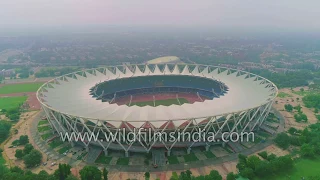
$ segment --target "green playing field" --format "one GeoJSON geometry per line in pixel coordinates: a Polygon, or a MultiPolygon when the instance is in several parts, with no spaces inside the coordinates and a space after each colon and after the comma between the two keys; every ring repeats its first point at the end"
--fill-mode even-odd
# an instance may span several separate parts
{"type": "Polygon", "coordinates": [[[32,92],[36,92],[43,83],[26,83],[22,84],[8,84],[1,87],[0,88],[0,94],[4,94],[19,93],[32,92]]]}
{"type": "Polygon", "coordinates": [[[131,106],[132,106],[136,105],[141,107],[146,106],[157,106],[161,105],[165,106],[169,106],[174,104],[179,105],[179,104],[180,101],[180,104],[188,103],[188,101],[186,99],[182,98],[178,98],[179,100],[179,103],[178,101],[177,99],[170,99],[160,100],[156,100],[154,104],[154,101],[150,101],[140,102],[131,103],[130,107],[131,106]]]}

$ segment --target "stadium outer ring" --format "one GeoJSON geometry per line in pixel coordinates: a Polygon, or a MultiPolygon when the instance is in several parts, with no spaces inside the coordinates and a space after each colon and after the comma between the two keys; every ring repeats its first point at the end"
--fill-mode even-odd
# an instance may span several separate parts
{"type": "MultiPolygon", "coordinates": [[[[228,75],[236,73],[236,76],[245,76],[245,78],[252,78],[269,88],[272,93],[267,101],[253,107],[231,112],[202,117],[189,117],[187,120],[183,119],[187,123],[185,127],[175,127],[174,132],[181,129],[184,131],[188,129],[195,130],[200,127],[195,119],[206,119],[207,123],[203,126],[206,128],[212,128],[215,134],[221,134],[227,127],[230,133],[235,132],[250,132],[259,129],[269,113],[275,98],[278,93],[278,89],[276,85],[269,80],[258,75],[244,71],[235,69],[216,66],[212,66],[196,64],[169,64],[159,65],[136,64],[132,65],[109,66],[102,68],[96,68],[79,71],[60,76],[49,81],[41,86],[38,90],[36,95],[46,116],[52,129],[58,133],[75,132],[80,133],[84,131],[84,130],[90,133],[96,133],[99,131],[111,132],[115,127],[107,127],[103,122],[111,122],[115,120],[102,120],[63,112],[48,105],[47,104],[44,99],[48,89],[61,84],[58,82],[66,81],[81,76],[86,78],[87,74],[95,75],[103,69],[102,74],[110,68],[120,72],[119,67],[121,67],[127,70],[129,67],[136,68],[143,66],[146,68],[154,67],[154,69],[149,71],[153,73],[158,66],[162,66],[167,67],[171,65],[175,67],[182,66],[184,67],[180,69],[187,69],[193,75],[189,68],[193,66],[201,74],[199,67],[210,68],[218,71],[218,74],[226,73],[228,75]],[[217,117],[224,117],[225,121],[219,122],[217,121],[217,117]],[[89,121],[93,121],[97,123],[93,126],[86,124],[89,121]],[[83,127],[81,131],[75,126],[80,125],[83,127]],[[230,122],[234,123],[233,127],[229,127],[230,122]],[[218,130],[217,130],[213,127],[218,127],[218,130]]],[[[129,152],[150,152],[151,149],[160,145],[166,149],[168,156],[170,156],[172,149],[176,147],[181,147],[186,148],[188,153],[190,153],[192,147],[201,146],[205,146],[207,150],[213,145],[222,143],[195,142],[185,143],[174,142],[169,144],[162,142],[156,144],[155,142],[147,147],[142,143],[137,146],[132,144],[137,142],[124,143],[119,141],[113,142],[92,142],[80,141],[80,144],[84,146],[89,153],[89,145],[99,146],[107,156],[108,152],[108,149],[115,150],[123,150],[126,156],[129,156],[129,152]]],[[[169,129],[162,129],[152,129],[156,132],[162,132],[169,129]]],[[[163,121],[170,121],[181,120],[181,119],[168,119],[163,121]]],[[[73,147],[76,142],[70,142],[73,147]]],[[[126,124],[126,128],[130,129],[126,124]]]]}

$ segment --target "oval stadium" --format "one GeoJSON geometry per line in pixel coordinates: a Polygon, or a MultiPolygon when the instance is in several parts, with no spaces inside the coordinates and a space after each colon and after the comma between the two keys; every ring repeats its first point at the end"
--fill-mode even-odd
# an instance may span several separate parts
{"type": "MultiPolygon", "coordinates": [[[[107,155],[109,151],[122,151],[127,157],[132,153],[146,153],[157,151],[168,156],[175,150],[184,149],[189,153],[194,148],[203,148],[207,149],[215,145],[226,146],[221,140],[223,132],[230,133],[224,138],[231,138],[233,132],[249,132],[262,130],[269,131],[264,121],[268,115],[278,91],[277,87],[267,79],[251,73],[239,70],[214,66],[190,64],[130,64],[85,70],[65,75],[54,79],[44,84],[37,92],[37,97],[53,130],[59,135],[65,133],[98,134],[98,140],[89,140],[89,137],[79,140],[69,141],[73,146],[77,144],[85,147],[94,156],[98,156],[102,151],[107,155]],[[215,134],[215,141],[202,140],[192,141],[180,138],[181,134],[188,133],[194,134],[201,131],[201,136],[215,134]],[[105,138],[106,134],[116,134],[118,138],[109,141],[105,138]],[[130,140],[124,137],[135,137],[130,140]]],[[[237,143],[228,144],[235,152],[239,147],[237,143]]]]}

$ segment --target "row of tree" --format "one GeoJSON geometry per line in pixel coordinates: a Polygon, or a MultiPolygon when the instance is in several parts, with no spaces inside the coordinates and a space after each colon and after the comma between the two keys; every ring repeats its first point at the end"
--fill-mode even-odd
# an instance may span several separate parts
{"type": "Polygon", "coordinates": [[[271,72],[268,70],[260,70],[256,69],[258,70],[251,70],[250,72],[257,74],[270,80],[276,84],[279,88],[292,87],[306,86],[308,85],[308,81],[313,79],[314,78],[314,74],[311,72],[307,70],[296,71],[292,72],[280,73],[275,73],[271,72]]]}
{"type": "Polygon", "coordinates": [[[293,160],[290,155],[283,156],[277,157],[277,156],[273,154],[269,155],[265,152],[259,153],[259,154],[263,159],[264,160],[261,159],[257,156],[253,155],[248,157],[239,153],[239,157],[238,155],[239,160],[237,166],[239,173],[242,177],[245,177],[251,179],[258,178],[256,179],[264,178],[268,177],[291,170],[293,168],[294,164],[293,160]]]}
{"type": "Polygon", "coordinates": [[[30,168],[33,167],[40,165],[42,161],[42,156],[41,152],[35,149],[34,148],[31,144],[26,144],[24,148],[25,149],[17,149],[15,155],[16,158],[19,159],[23,159],[24,163],[25,163],[26,167],[30,168]]]}
{"type": "Polygon", "coordinates": [[[290,134],[284,133],[282,133],[278,134],[274,141],[275,141],[276,145],[282,148],[282,149],[286,149],[291,145],[296,147],[300,147],[300,151],[299,152],[302,157],[313,157],[317,155],[320,155],[320,141],[319,143],[320,135],[320,123],[315,123],[317,124],[313,124],[301,131],[294,128],[290,128],[288,132],[290,134]]]}
{"type": "MultiPolygon", "coordinates": [[[[21,168],[17,167],[13,167],[9,169],[3,165],[0,164],[0,179],[13,180],[78,180],[78,178],[71,174],[71,166],[67,164],[59,164],[58,168],[53,174],[49,174],[45,171],[41,171],[37,174],[33,173],[29,170],[22,170],[21,168]]],[[[79,171],[81,180],[108,180],[108,173],[107,169],[104,168],[102,172],[95,166],[85,166],[84,168],[79,171]]]]}
{"type": "Polygon", "coordinates": [[[189,170],[185,170],[187,171],[182,171],[179,175],[174,172],[171,177],[170,180],[222,180],[222,176],[220,175],[218,171],[214,170],[210,171],[211,172],[207,175],[193,176],[192,177],[192,172],[189,170]]]}
{"type": "Polygon", "coordinates": [[[311,108],[313,108],[320,109],[320,94],[316,93],[314,94],[309,94],[303,97],[302,99],[306,107],[311,108]]]}
{"type": "Polygon", "coordinates": [[[20,108],[22,104],[20,105],[19,106],[19,107],[7,110],[6,109],[2,109],[2,112],[5,113],[6,117],[13,121],[17,121],[19,120],[21,115],[20,108]]]}
{"type": "Polygon", "coordinates": [[[11,125],[11,123],[3,120],[1,120],[0,123],[0,143],[4,142],[8,137],[10,133],[11,125]]]}

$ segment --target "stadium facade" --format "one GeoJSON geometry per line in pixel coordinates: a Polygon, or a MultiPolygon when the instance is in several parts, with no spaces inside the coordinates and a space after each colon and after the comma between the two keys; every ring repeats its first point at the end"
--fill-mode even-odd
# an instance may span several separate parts
{"type": "MultiPolygon", "coordinates": [[[[178,132],[196,132],[205,129],[204,134],[214,133],[217,139],[221,138],[221,134],[225,132],[246,132],[257,131],[267,117],[278,91],[277,87],[269,80],[251,73],[235,69],[213,66],[189,64],[137,64],[129,65],[114,66],[85,70],[58,77],[44,84],[37,92],[37,97],[48,120],[54,131],[58,133],[76,132],[82,134],[86,132],[99,134],[108,133],[114,133],[120,129],[126,129],[126,134],[130,132],[136,136],[142,135],[136,129],[141,128],[150,130],[155,133],[168,133],[173,132],[176,137],[178,132]],[[175,103],[163,104],[157,98],[168,96],[176,99],[175,103]],[[145,97],[149,97],[148,103],[140,103],[145,97]]],[[[131,152],[149,152],[155,149],[165,149],[168,155],[176,148],[186,148],[189,153],[192,148],[201,146],[207,149],[211,146],[222,142],[194,141],[182,142],[177,139],[169,142],[158,136],[149,136],[135,141],[129,141],[117,138],[113,141],[88,141],[84,140],[76,143],[83,145],[88,151],[92,147],[101,149],[107,154],[109,150],[124,151],[126,156],[131,152]]]]}

